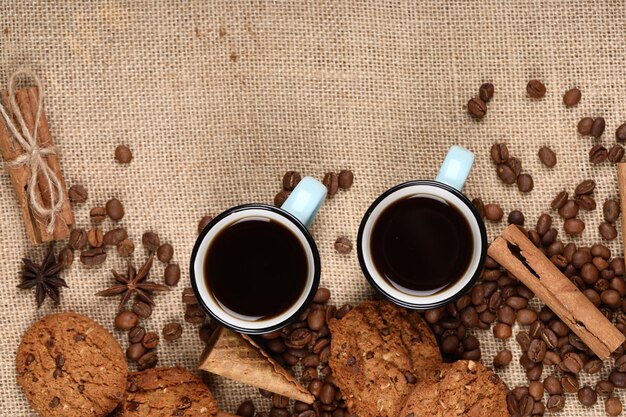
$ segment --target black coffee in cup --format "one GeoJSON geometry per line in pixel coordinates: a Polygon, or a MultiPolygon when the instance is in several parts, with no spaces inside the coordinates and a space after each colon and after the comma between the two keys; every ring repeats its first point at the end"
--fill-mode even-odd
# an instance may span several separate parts
{"type": "Polygon", "coordinates": [[[445,289],[463,277],[472,261],[474,248],[472,230],[467,220],[458,208],[440,198],[433,196],[412,196],[396,201],[384,209],[373,226],[370,242],[372,261],[379,274],[393,286],[404,292],[435,292],[445,289]]]}
{"type": "Polygon", "coordinates": [[[294,305],[305,289],[309,270],[306,252],[299,238],[287,227],[279,222],[269,219],[251,218],[237,221],[223,228],[213,239],[207,251],[204,261],[204,276],[212,297],[224,308],[242,316],[247,320],[264,320],[280,315],[294,305]]]}

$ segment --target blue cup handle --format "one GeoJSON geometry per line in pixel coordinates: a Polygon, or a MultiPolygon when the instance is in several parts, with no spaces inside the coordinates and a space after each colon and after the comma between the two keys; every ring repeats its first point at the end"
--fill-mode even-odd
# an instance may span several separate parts
{"type": "Polygon", "coordinates": [[[312,225],[314,218],[325,199],[327,194],[327,188],[320,181],[308,176],[301,180],[281,207],[284,210],[295,216],[299,220],[309,229],[312,225]]]}
{"type": "Polygon", "coordinates": [[[454,145],[449,150],[436,178],[436,181],[441,182],[461,191],[472,167],[475,158],[473,153],[466,149],[458,145],[454,145]]]}

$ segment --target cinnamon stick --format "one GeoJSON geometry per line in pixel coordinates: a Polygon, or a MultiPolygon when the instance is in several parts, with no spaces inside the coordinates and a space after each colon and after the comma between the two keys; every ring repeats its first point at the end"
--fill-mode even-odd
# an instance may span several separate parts
{"type": "Polygon", "coordinates": [[[622,228],[622,233],[624,246],[623,247],[626,252],[626,187],[626,163],[617,163],[618,179],[618,185],[620,197],[621,220],[622,228]]]}
{"type": "Polygon", "coordinates": [[[604,360],[609,358],[611,353],[625,341],[625,337],[589,300],[524,234],[517,226],[512,225],[503,230],[502,234],[492,242],[488,250],[488,254],[501,265],[526,285],[530,289],[600,358],[604,360]]]}

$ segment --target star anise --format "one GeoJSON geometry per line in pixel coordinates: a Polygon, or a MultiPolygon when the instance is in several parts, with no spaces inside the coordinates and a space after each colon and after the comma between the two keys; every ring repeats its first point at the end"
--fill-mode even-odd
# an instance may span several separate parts
{"type": "Polygon", "coordinates": [[[21,289],[27,289],[35,287],[35,295],[38,309],[42,304],[47,294],[56,304],[60,304],[60,293],[59,289],[62,287],[67,287],[67,282],[58,275],[63,268],[63,263],[58,263],[55,257],[53,245],[50,248],[42,264],[38,264],[29,259],[23,258],[23,268],[21,276],[22,281],[17,287],[21,289]]]}
{"type": "Polygon", "coordinates": [[[152,292],[158,292],[171,291],[167,286],[147,281],[146,280],[153,263],[154,254],[152,253],[137,272],[129,260],[128,265],[128,271],[126,277],[112,270],[113,275],[118,284],[95,294],[98,296],[111,297],[111,296],[122,295],[119,306],[119,310],[123,308],[134,294],[137,298],[151,305],[155,305],[152,299],[152,292]]]}

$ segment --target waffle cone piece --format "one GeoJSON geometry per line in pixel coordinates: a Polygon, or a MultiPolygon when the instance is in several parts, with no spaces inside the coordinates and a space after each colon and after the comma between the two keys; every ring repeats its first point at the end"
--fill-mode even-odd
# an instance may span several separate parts
{"type": "Polygon", "coordinates": [[[247,336],[236,333],[221,327],[214,331],[201,357],[198,367],[203,370],[275,393],[290,398],[310,404],[314,403],[314,398],[298,381],[276,362],[251,339],[247,336]]]}

